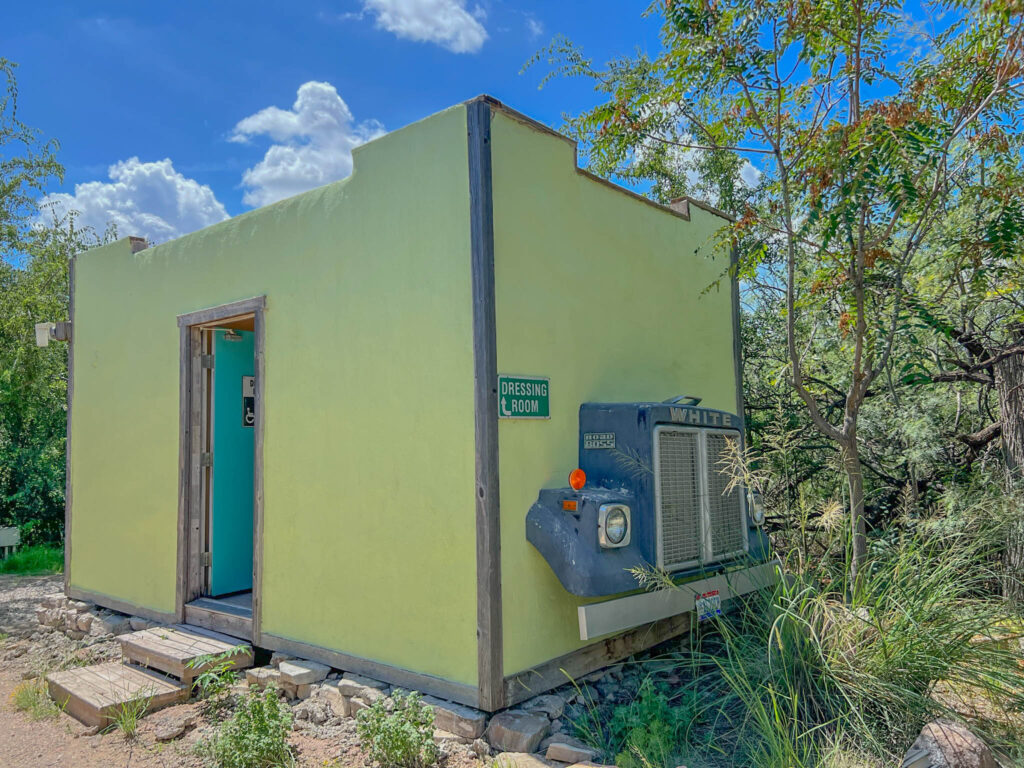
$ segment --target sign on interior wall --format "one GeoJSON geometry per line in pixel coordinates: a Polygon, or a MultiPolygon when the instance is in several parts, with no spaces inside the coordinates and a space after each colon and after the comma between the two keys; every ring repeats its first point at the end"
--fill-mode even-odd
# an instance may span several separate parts
{"type": "Polygon", "coordinates": [[[550,403],[549,396],[550,380],[546,377],[503,374],[499,374],[498,380],[499,386],[499,417],[507,419],[550,419],[550,403]]]}
{"type": "Polygon", "coordinates": [[[255,423],[255,376],[242,376],[242,401],[243,405],[242,424],[243,427],[253,427],[255,423]]]}

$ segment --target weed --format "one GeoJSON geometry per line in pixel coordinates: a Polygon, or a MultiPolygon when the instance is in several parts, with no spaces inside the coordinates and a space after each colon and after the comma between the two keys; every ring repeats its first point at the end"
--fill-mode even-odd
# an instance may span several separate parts
{"type": "Polygon", "coordinates": [[[107,730],[116,728],[126,740],[134,739],[137,734],[139,722],[148,710],[152,699],[152,695],[137,698],[121,703],[113,715],[113,721],[107,730]]]}
{"type": "Polygon", "coordinates": [[[22,574],[26,575],[59,573],[63,571],[64,557],[62,549],[58,547],[38,546],[20,548],[5,559],[0,560],[0,574],[22,574]]]}
{"type": "Polygon", "coordinates": [[[15,709],[24,713],[33,721],[37,721],[56,717],[63,710],[49,696],[45,678],[39,677],[20,683],[12,692],[10,696],[11,702],[15,709]]]}
{"type": "Polygon", "coordinates": [[[359,712],[357,716],[357,732],[371,759],[383,768],[421,768],[436,763],[439,757],[439,750],[433,739],[434,725],[434,713],[431,707],[422,703],[418,693],[394,693],[390,703],[383,698],[378,699],[368,708],[359,712]]]}
{"type": "Polygon", "coordinates": [[[616,754],[615,764],[621,768],[670,768],[678,763],[680,746],[687,742],[686,733],[697,715],[683,707],[673,707],[664,693],[657,691],[650,677],[643,681],[634,701],[618,707],[613,712],[609,726],[611,752],[616,754]]]}
{"type": "Polygon", "coordinates": [[[287,740],[291,724],[291,714],[288,706],[280,701],[276,689],[272,686],[262,691],[251,691],[240,700],[237,709],[231,717],[218,726],[214,734],[197,745],[197,750],[201,755],[210,759],[217,768],[280,768],[294,765],[294,758],[287,740]]]}
{"type": "Polygon", "coordinates": [[[229,701],[227,694],[231,687],[239,679],[236,669],[236,657],[246,652],[246,646],[240,645],[219,654],[210,654],[197,657],[188,664],[189,668],[203,670],[193,681],[193,687],[201,698],[208,701],[212,714],[216,715],[223,711],[229,701]]]}

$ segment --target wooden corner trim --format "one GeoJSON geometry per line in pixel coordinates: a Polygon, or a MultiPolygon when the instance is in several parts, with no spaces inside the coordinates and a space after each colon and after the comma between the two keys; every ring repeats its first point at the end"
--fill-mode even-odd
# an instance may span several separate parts
{"type": "Polygon", "coordinates": [[[480,708],[491,711],[502,708],[504,701],[499,482],[498,477],[498,418],[492,174],[491,157],[491,102],[481,99],[466,104],[469,172],[474,370],[476,555],[477,586],[478,697],[480,708]]]}

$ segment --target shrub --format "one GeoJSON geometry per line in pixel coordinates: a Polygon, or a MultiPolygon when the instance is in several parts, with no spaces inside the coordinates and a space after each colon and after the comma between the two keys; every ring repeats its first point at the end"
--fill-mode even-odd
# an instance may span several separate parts
{"type": "Polygon", "coordinates": [[[439,757],[439,751],[433,739],[434,723],[433,708],[422,703],[417,693],[395,693],[389,702],[382,697],[357,714],[357,732],[371,760],[385,768],[422,768],[436,762],[439,757]]]}
{"type": "Polygon", "coordinates": [[[252,691],[242,698],[234,714],[220,725],[212,736],[197,745],[197,750],[219,768],[278,768],[294,764],[294,758],[287,740],[291,724],[291,715],[287,705],[280,700],[274,687],[269,687],[262,691],[252,691]]]}
{"type": "Polygon", "coordinates": [[[6,558],[0,561],[0,573],[7,574],[40,574],[59,573],[63,571],[63,549],[58,547],[40,546],[31,546],[19,549],[6,558]]]}
{"type": "Polygon", "coordinates": [[[615,708],[609,724],[611,751],[616,754],[615,763],[620,768],[670,768],[678,764],[681,748],[685,742],[685,734],[695,715],[685,708],[670,706],[667,695],[656,690],[652,680],[648,677],[641,685],[636,697],[632,702],[615,708]]]}

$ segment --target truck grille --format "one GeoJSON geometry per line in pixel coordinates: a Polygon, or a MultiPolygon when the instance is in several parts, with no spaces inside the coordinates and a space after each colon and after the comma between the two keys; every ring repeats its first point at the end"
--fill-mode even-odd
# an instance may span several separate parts
{"type": "Polygon", "coordinates": [[[658,565],[670,571],[702,563],[710,563],[741,553],[747,544],[741,492],[738,488],[726,494],[729,477],[719,464],[724,456],[730,437],[735,434],[688,428],[661,426],[656,431],[656,454],[655,479],[658,522],[658,565]]]}

